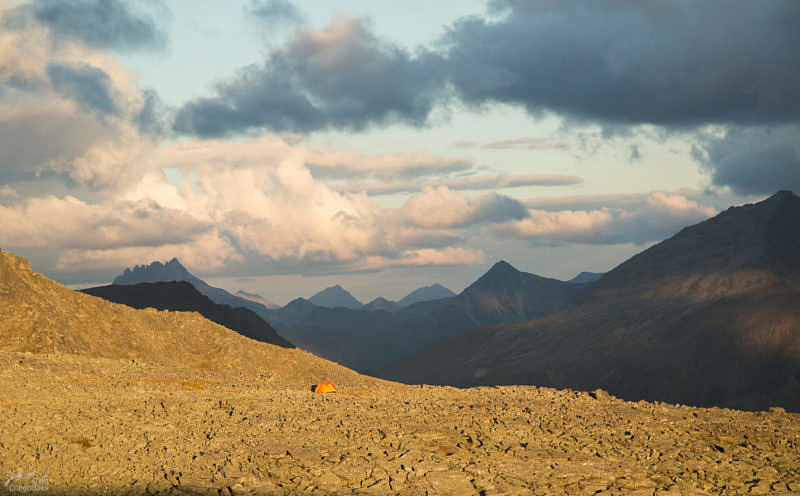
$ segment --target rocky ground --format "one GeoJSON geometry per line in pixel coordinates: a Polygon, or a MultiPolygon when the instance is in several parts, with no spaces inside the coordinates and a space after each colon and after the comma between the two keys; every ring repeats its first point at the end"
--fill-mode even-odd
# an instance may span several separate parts
{"type": "Polygon", "coordinates": [[[487,494],[800,494],[800,416],[779,410],[757,413],[622,401],[602,394],[524,387],[460,389],[406,386],[355,377],[339,384],[340,393],[322,395],[311,393],[311,383],[297,382],[266,372],[201,371],[138,361],[84,357],[72,355],[0,352],[0,493],[43,490],[43,494],[487,494]]]}

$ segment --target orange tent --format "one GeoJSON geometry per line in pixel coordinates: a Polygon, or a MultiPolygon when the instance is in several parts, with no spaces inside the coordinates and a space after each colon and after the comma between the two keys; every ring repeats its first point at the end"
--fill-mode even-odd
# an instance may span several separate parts
{"type": "Polygon", "coordinates": [[[330,382],[328,381],[324,381],[315,388],[314,392],[317,393],[322,393],[337,392],[337,388],[330,382]]]}

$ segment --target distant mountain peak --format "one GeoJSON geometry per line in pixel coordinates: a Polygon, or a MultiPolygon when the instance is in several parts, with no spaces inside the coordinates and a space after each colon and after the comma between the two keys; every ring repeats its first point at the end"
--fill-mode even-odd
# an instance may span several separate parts
{"type": "Polygon", "coordinates": [[[342,307],[354,309],[363,305],[347,291],[338,284],[328,287],[309,298],[308,301],[316,305],[330,308],[337,307],[342,307]]]}
{"type": "Polygon", "coordinates": [[[146,265],[137,265],[132,268],[126,268],[121,275],[114,279],[113,284],[121,285],[128,284],[135,284],[143,282],[155,282],[186,281],[193,282],[194,277],[189,272],[180,262],[177,258],[173,258],[165,264],[159,261],[155,261],[146,265]]]}
{"type": "Polygon", "coordinates": [[[493,265],[486,273],[485,276],[494,276],[505,277],[518,274],[521,272],[509,263],[503,260],[500,260],[493,265]]]}
{"type": "Polygon", "coordinates": [[[144,283],[183,281],[188,282],[200,292],[216,303],[225,304],[235,307],[241,307],[248,308],[263,318],[267,317],[268,304],[275,305],[266,300],[262,302],[234,295],[223,289],[211,286],[201,279],[190,273],[180,262],[178,258],[174,257],[165,264],[159,261],[155,261],[147,265],[137,265],[132,269],[126,268],[121,275],[114,278],[112,285],[130,285],[144,283]]]}
{"type": "Polygon", "coordinates": [[[639,298],[645,295],[672,299],[689,295],[693,298],[715,298],[754,291],[758,287],[765,287],[778,283],[800,288],[800,198],[789,191],[781,191],[760,202],[731,207],[711,218],[683,229],[673,236],[632,257],[607,274],[582,296],[593,299],[602,292],[613,291],[617,297],[639,298]]]}
{"type": "Polygon", "coordinates": [[[364,310],[385,310],[391,312],[395,312],[399,310],[402,306],[398,303],[379,296],[375,298],[361,308],[364,310]]]}
{"type": "Polygon", "coordinates": [[[484,274],[476,281],[473,284],[473,286],[489,283],[497,283],[512,280],[518,278],[523,273],[507,262],[503,260],[497,262],[484,274]]]}
{"type": "Polygon", "coordinates": [[[516,271],[518,270],[509,263],[504,260],[500,260],[494,264],[490,270],[490,271],[497,270],[512,270],[516,271]]]}
{"type": "Polygon", "coordinates": [[[399,306],[403,307],[424,301],[435,300],[455,296],[454,292],[438,283],[431,284],[433,285],[421,287],[411,292],[399,301],[397,302],[399,306]]]}
{"type": "Polygon", "coordinates": [[[592,283],[598,281],[605,273],[599,273],[583,271],[576,276],[568,281],[567,282],[575,283],[580,284],[592,283]]]}
{"type": "Polygon", "coordinates": [[[791,191],[789,190],[781,190],[777,192],[770,198],[775,199],[786,199],[791,198],[796,199],[800,199],[800,198],[791,191]]]}

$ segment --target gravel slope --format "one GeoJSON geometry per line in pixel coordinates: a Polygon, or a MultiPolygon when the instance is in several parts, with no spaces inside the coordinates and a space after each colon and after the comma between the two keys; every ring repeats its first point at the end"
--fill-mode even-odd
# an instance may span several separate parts
{"type": "Polygon", "coordinates": [[[340,384],[340,393],[321,395],[310,393],[310,384],[266,372],[202,371],[146,362],[53,354],[0,352],[0,465],[8,475],[35,471],[40,483],[46,477],[48,494],[502,494],[798,494],[800,487],[800,415],[775,411],[759,413],[628,402],[596,394],[531,387],[472,388],[416,387],[390,383],[340,384]]]}

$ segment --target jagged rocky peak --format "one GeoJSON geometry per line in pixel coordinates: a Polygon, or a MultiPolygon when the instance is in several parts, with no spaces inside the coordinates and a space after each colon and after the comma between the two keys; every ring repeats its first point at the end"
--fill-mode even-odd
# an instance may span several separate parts
{"type": "Polygon", "coordinates": [[[157,261],[144,265],[136,265],[132,269],[126,268],[121,275],[115,278],[113,284],[134,284],[144,282],[192,281],[193,277],[177,258],[173,258],[165,263],[157,261]]]}

